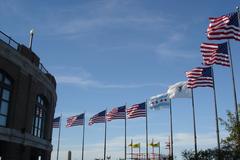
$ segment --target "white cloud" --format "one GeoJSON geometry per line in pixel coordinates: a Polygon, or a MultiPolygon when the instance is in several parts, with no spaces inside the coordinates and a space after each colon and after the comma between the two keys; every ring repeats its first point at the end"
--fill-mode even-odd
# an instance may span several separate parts
{"type": "Polygon", "coordinates": [[[176,33],[178,32],[170,34],[167,40],[160,44],[156,47],[155,52],[162,58],[172,58],[170,59],[177,58],[192,59],[197,57],[194,51],[183,49],[184,48],[178,45],[183,41],[185,37],[182,33],[176,33]]]}
{"type": "Polygon", "coordinates": [[[63,67],[50,67],[50,68],[53,72],[55,76],[56,80],[58,84],[63,84],[72,85],[84,88],[91,88],[110,89],[124,89],[139,88],[155,86],[167,86],[166,84],[160,83],[146,83],[138,84],[134,83],[130,84],[110,84],[102,82],[99,81],[94,79],[91,73],[90,73],[81,67],[67,67],[61,66],[63,67]]]}
{"type": "Polygon", "coordinates": [[[95,16],[97,17],[87,18],[80,18],[72,19],[65,23],[56,27],[55,34],[62,35],[75,35],[77,34],[95,29],[100,29],[102,26],[102,28],[107,27],[116,28],[114,27],[124,26],[130,28],[147,29],[146,27],[147,25],[149,29],[153,27],[158,26],[158,28],[166,27],[167,20],[161,17],[155,16],[127,16],[123,17],[113,16],[114,17],[108,16],[95,16]],[[143,28],[140,26],[144,25],[145,27],[143,28]]]}
{"type": "Polygon", "coordinates": [[[74,85],[85,88],[94,88],[111,89],[124,89],[139,88],[155,86],[166,86],[165,84],[159,83],[152,83],[134,84],[108,84],[104,83],[94,80],[79,76],[55,76],[58,84],[65,84],[74,85]]]}

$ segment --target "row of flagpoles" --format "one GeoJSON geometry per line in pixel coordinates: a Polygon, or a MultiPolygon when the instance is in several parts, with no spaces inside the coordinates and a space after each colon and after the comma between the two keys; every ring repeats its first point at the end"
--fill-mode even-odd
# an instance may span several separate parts
{"type": "MultiPolygon", "coordinates": [[[[194,89],[198,87],[209,87],[213,89],[214,99],[214,104],[216,127],[218,154],[219,160],[221,154],[218,118],[217,102],[214,77],[213,66],[215,64],[230,67],[232,76],[233,90],[235,109],[237,124],[239,124],[239,119],[237,101],[235,82],[233,64],[230,45],[229,39],[233,39],[240,41],[239,9],[237,8],[237,12],[230,13],[216,18],[209,18],[210,22],[207,31],[207,38],[210,40],[223,40],[227,39],[227,42],[221,43],[202,43],[200,47],[201,52],[203,57],[203,66],[194,68],[190,71],[186,72],[187,82],[179,82],[169,87],[167,93],[157,95],[152,97],[145,102],[133,105],[128,108],[127,109],[126,105],[119,107],[114,108],[109,112],[107,114],[107,109],[91,117],[89,121],[89,125],[92,125],[96,123],[105,123],[104,151],[104,160],[106,160],[106,143],[107,121],[111,122],[110,121],[118,119],[125,119],[125,147],[124,151],[125,159],[127,159],[126,128],[127,123],[127,119],[131,119],[141,117],[145,117],[146,123],[146,159],[148,159],[148,117],[147,108],[155,109],[159,109],[163,107],[168,107],[170,116],[170,145],[171,157],[173,160],[173,137],[172,114],[172,109],[171,100],[175,98],[192,98],[192,106],[194,137],[194,141],[195,159],[197,159],[197,138],[195,118],[194,95],[194,89]]],[[[85,119],[85,113],[74,116],[68,118],[66,127],[70,127],[74,126],[83,125],[82,154],[82,160],[84,159],[85,119]]],[[[54,118],[53,128],[59,128],[58,142],[57,155],[57,160],[58,160],[61,126],[61,117],[54,118]]],[[[240,133],[237,134],[240,136],[240,133]]]]}

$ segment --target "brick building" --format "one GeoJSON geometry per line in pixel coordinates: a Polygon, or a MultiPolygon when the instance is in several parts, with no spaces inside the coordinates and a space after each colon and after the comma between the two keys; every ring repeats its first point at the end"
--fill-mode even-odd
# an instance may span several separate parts
{"type": "Polygon", "coordinates": [[[39,57],[27,47],[16,42],[2,32],[0,32],[0,160],[50,160],[52,148],[51,140],[52,134],[52,122],[55,110],[57,97],[56,92],[56,82],[54,77],[49,73],[47,71],[40,62],[39,57]]]}

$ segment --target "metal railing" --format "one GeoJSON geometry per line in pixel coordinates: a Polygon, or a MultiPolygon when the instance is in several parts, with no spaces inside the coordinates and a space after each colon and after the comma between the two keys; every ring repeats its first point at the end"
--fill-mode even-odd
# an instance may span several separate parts
{"type": "MultiPolygon", "coordinates": [[[[1,31],[0,32],[0,40],[1,40],[5,43],[12,47],[13,48],[18,51],[20,44],[14,40],[12,38],[1,31]]],[[[49,73],[45,67],[44,67],[42,63],[39,63],[39,67],[38,65],[39,70],[43,72],[44,74],[48,74],[49,73]]]]}
{"type": "Polygon", "coordinates": [[[13,48],[17,50],[18,50],[18,48],[20,44],[7,35],[1,31],[0,32],[0,39],[7,44],[13,48]]]}
{"type": "Polygon", "coordinates": [[[48,74],[49,73],[46,68],[41,64],[43,63],[40,63],[39,66],[39,70],[43,72],[44,74],[48,74]]]}

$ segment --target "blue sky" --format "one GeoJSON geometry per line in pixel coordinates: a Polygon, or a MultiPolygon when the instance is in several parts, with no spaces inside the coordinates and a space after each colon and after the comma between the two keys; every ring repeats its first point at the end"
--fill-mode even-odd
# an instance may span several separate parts
{"type": "MultiPolygon", "coordinates": [[[[32,1],[3,0],[0,6],[1,23],[0,29],[18,42],[28,45],[29,31],[34,27],[35,33],[33,44],[33,49],[39,56],[45,67],[56,77],[58,84],[57,89],[58,99],[55,116],[59,116],[62,111],[64,118],[62,122],[66,123],[66,117],[86,111],[87,118],[105,109],[125,104],[129,105],[142,102],[151,96],[166,92],[169,85],[185,80],[185,72],[200,65],[202,60],[199,50],[200,43],[208,41],[205,34],[208,23],[208,17],[217,16],[234,11],[238,3],[232,0],[224,1],[210,0],[194,1],[188,0],[182,1],[172,0],[166,1],[158,0],[84,0],[76,1],[72,0],[32,1]]],[[[198,143],[198,148],[215,147],[216,143],[215,125],[212,90],[208,88],[199,88],[194,91],[195,100],[198,143]]],[[[173,104],[174,150],[177,159],[181,159],[181,152],[185,149],[193,149],[193,136],[191,99],[175,99],[173,104]]],[[[230,69],[218,66],[214,66],[219,116],[225,118],[226,109],[233,111],[233,99],[230,69]]],[[[167,141],[169,134],[169,111],[165,109],[160,111],[149,111],[149,141],[153,138],[163,144],[167,141]]],[[[66,159],[68,150],[72,150],[73,160],[80,160],[81,155],[82,127],[63,128],[62,133],[60,160],[66,159]]],[[[119,120],[108,123],[107,142],[107,154],[114,158],[123,157],[124,153],[123,147],[124,143],[124,122],[119,120]]],[[[86,128],[86,160],[96,157],[102,157],[103,148],[104,124],[97,124],[86,128]]],[[[145,122],[143,118],[128,120],[128,144],[131,138],[136,142],[145,143],[145,122]]],[[[236,77],[237,91],[239,91],[240,78],[238,74],[240,66],[237,62],[240,57],[238,53],[239,43],[232,40],[231,45],[236,77]]],[[[53,151],[52,158],[56,158],[57,130],[53,130],[53,151]]],[[[161,151],[166,154],[165,146],[162,145],[161,151]]],[[[221,138],[227,135],[221,130],[221,138]]]]}

